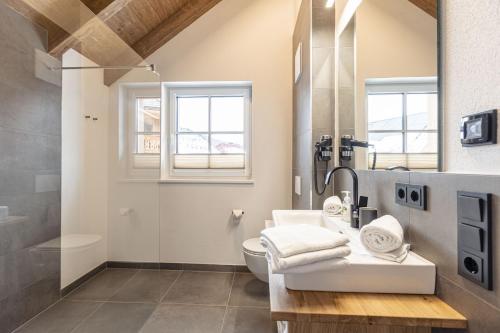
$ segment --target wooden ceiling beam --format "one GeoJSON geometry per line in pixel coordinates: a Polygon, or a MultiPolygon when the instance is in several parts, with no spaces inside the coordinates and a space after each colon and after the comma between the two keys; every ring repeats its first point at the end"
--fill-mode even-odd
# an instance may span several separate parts
{"type": "MultiPolygon", "coordinates": [[[[135,57],[129,54],[123,55],[114,62],[123,65],[133,66],[137,65],[173,38],[199,18],[211,9],[222,0],[188,0],[177,12],[166,19],[131,47],[140,58],[135,57]]],[[[105,72],[104,79],[106,85],[110,85],[129,71],[118,71],[114,70],[105,72]]]]}
{"type": "Polygon", "coordinates": [[[48,34],[48,49],[51,49],[60,43],[70,35],[67,32],[44,15],[39,12],[35,9],[23,1],[19,0],[2,0],[2,2],[16,12],[35,24],[40,26],[46,30],[48,34]]]}
{"type": "Polygon", "coordinates": [[[437,18],[437,0],[409,0],[409,1],[422,10],[430,15],[435,18],[437,18]]]}
{"type": "Polygon", "coordinates": [[[169,41],[220,2],[222,0],[188,0],[178,11],[177,13],[169,17],[160,24],[140,40],[133,45],[132,47],[138,54],[144,58],[149,56],[162,46],[169,41]]]}
{"type": "Polygon", "coordinates": [[[73,32],[57,45],[49,50],[51,55],[60,59],[68,49],[73,48],[89,59],[100,65],[106,65],[107,61],[106,52],[112,53],[114,51],[123,52],[123,50],[106,50],[102,44],[101,49],[92,47],[92,43],[98,42],[98,39],[94,38],[93,34],[99,35],[101,43],[108,39],[110,40],[110,46],[118,46],[119,49],[125,49],[130,47],[126,43],[120,40],[106,25],[106,21],[110,20],[116,14],[133,0],[82,0],[82,2],[94,12],[95,16],[86,22],[73,32]],[[96,48],[99,51],[95,52],[96,48]]]}

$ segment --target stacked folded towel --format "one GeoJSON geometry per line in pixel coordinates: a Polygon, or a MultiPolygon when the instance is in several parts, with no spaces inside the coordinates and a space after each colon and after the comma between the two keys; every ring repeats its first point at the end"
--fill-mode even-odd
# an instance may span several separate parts
{"type": "Polygon", "coordinates": [[[410,246],[409,244],[404,244],[404,232],[398,220],[392,216],[388,215],[385,215],[373,221],[361,229],[360,236],[361,242],[368,252],[375,257],[400,263],[406,258],[409,252],[410,246]]]}
{"type": "Polygon", "coordinates": [[[339,233],[331,231],[325,228],[313,225],[299,224],[301,225],[292,225],[280,226],[263,230],[261,234],[261,242],[267,251],[266,256],[270,264],[273,273],[304,273],[331,269],[347,265],[348,261],[344,258],[351,253],[350,247],[346,245],[349,241],[347,237],[339,233]]]}

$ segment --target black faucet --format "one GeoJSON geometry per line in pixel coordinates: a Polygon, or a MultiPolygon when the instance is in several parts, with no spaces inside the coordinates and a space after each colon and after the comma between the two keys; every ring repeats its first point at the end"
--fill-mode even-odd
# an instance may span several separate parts
{"type": "MultiPolygon", "coordinates": [[[[360,204],[359,206],[358,187],[358,177],[356,173],[352,168],[345,166],[339,166],[328,172],[325,178],[325,185],[329,185],[333,176],[337,171],[341,170],[345,170],[349,172],[352,178],[353,184],[353,203],[351,206],[351,227],[355,228],[359,228],[359,212],[360,204]]],[[[367,198],[363,196],[363,205],[366,205],[367,198]]]]}

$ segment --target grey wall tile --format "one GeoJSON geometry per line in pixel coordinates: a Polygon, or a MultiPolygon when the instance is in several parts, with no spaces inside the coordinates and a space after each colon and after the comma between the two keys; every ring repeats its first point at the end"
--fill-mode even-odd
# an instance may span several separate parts
{"type": "MultiPolygon", "coordinates": [[[[324,199],[332,194],[331,188],[328,188],[325,194],[320,196],[315,193],[313,185],[313,172],[312,168],[314,155],[313,146],[320,136],[327,134],[334,136],[334,66],[335,62],[334,51],[335,17],[334,9],[328,9],[317,1],[308,0],[302,2],[294,34],[294,50],[301,41],[303,45],[303,74],[308,76],[302,78],[294,87],[294,120],[293,163],[294,175],[302,176],[302,195],[298,196],[294,192],[292,203],[294,209],[321,209],[324,199]]],[[[321,165],[322,170],[326,168],[321,165]]]]}
{"type": "MultiPolygon", "coordinates": [[[[411,182],[415,184],[428,185],[428,211],[410,210],[412,244],[415,251],[419,253],[436,264],[438,268],[438,273],[453,281],[458,285],[494,305],[500,308],[500,288],[496,287],[494,291],[487,291],[457,274],[457,191],[464,191],[493,193],[493,226],[499,225],[500,219],[500,176],[428,173],[411,173],[411,182]]],[[[499,273],[500,261],[500,256],[494,256],[493,272],[494,280],[494,286],[500,286],[500,277],[499,273]]],[[[500,228],[493,227],[493,253],[499,253],[500,228]]]]}
{"type": "MultiPolygon", "coordinates": [[[[500,278],[498,274],[500,260],[499,256],[494,256],[494,291],[488,291],[457,275],[457,191],[485,192],[493,194],[493,226],[498,225],[500,217],[500,207],[499,203],[500,191],[500,176],[473,175],[438,173],[363,171],[358,171],[360,182],[360,194],[369,196],[370,206],[376,206],[381,209],[381,213],[395,215],[406,227],[414,251],[436,264],[438,273],[437,286],[438,294],[442,299],[464,315],[469,321],[468,333],[484,333],[497,332],[500,328],[500,278]],[[394,203],[394,182],[401,182],[428,186],[428,211],[423,211],[399,206],[394,203]]],[[[493,253],[499,253],[500,228],[494,228],[493,243],[493,253]]],[[[434,329],[433,333],[455,332],[466,332],[459,330],[444,330],[434,329]]],[[[345,183],[345,178],[340,180],[345,183]]]]}
{"type": "Polygon", "coordinates": [[[320,6],[313,0],[312,17],[312,47],[335,47],[335,12],[334,8],[325,8],[325,2],[320,6]]]}
{"type": "Polygon", "coordinates": [[[56,184],[49,190],[37,191],[35,187],[37,175],[49,175],[60,176],[61,146],[61,87],[43,81],[35,77],[36,50],[46,51],[48,33],[0,3],[0,97],[0,155],[0,205],[9,207],[10,215],[19,217],[0,220],[0,303],[0,332],[8,332],[41,311],[59,298],[60,252],[42,251],[37,245],[60,236],[60,184],[56,184]]]}
{"type": "Polygon", "coordinates": [[[333,89],[335,82],[335,73],[334,69],[335,59],[335,50],[333,47],[329,48],[318,48],[314,47],[312,50],[312,69],[313,83],[312,85],[313,89],[321,88],[324,89],[333,89]]]}
{"type": "MultiPolygon", "coordinates": [[[[328,133],[333,133],[334,119],[334,111],[335,105],[334,101],[335,99],[334,94],[335,94],[333,89],[313,89],[313,100],[312,105],[313,109],[312,120],[312,127],[314,131],[314,129],[323,128],[328,130],[328,133]]],[[[317,140],[317,138],[313,137],[313,140],[317,140]]]]}

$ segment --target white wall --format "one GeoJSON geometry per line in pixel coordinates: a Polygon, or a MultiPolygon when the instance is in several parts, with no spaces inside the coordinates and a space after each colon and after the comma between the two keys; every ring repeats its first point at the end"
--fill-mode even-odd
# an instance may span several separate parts
{"type": "MultiPolygon", "coordinates": [[[[109,187],[109,256],[111,260],[179,262],[221,264],[242,264],[241,244],[245,239],[258,236],[264,225],[264,220],[271,218],[271,209],[286,209],[291,207],[292,93],[292,37],[295,20],[295,2],[288,0],[224,0],[171,41],[152,55],[147,61],[160,65],[161,81],[253,81],[253,142],[252,172],[255,185],[224,185],[136,183],[118,182],[118,112],[116,102],[118,88],[114,85],[111,97],[110,148],[109,187]],[[233,224],[230,217],[232,208],[243,208],[247,212],[239,225],[233,224]],[[117,210],[121,207],[130,207],[135,209],[134,216],[127,218],[120,217],[117,210]]],[[[129,75],[123,80],[134,81],[133,76],[129,75]]]]}
{"type": "MultiPolygon", "coordinates": [[[[360,139],[366,140],[367,126],[365,104],[365,79],[376,78],[409,77],[428,77],[437,75],[437,20],[408,1],[394,0],[364,0],[356,12],[356,105],[355,130],[356,136],[360,139]]],[[[366,168],[366,152],[360,150],[356,155],[356,167],[361,168],[366,168]]]]}
{"type": "Polygon", "coordinates": [[[460,118],[465,115],[500,107],[500,1],[496,0],[469,1],[465,0],[456,0],[452,1],[444,1],[444,62],[445,134],[445,171],[455,172],[500,174],[500,146],[496,145],[473,148],[463,148],[460,143],[459,132],[460,118]]]}
{"type": "MultiPolygon", "coordinates": [[[[100,235],[102,239],[91,257],[85,257],[74,256],[74,251],[63,249],[61,262],[62,268],[62,276],[61,283],[63,287],[107,260],[107,158],[107,131],[108,89],[103,83],[103,70],[69,70],[63,72],[62,83],[62,196],[62,238],[75,234],[100,235]],[[98,118],[98,120],[84,119],[85,114],[98,118]]],[[[95,66],[95,64],[75,51],[70,50],[63,55],[63,66],[95,66]]]]}

